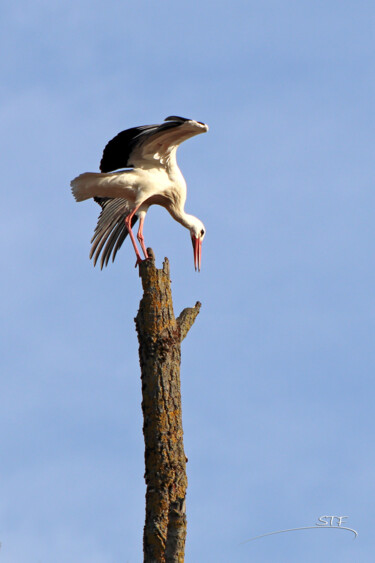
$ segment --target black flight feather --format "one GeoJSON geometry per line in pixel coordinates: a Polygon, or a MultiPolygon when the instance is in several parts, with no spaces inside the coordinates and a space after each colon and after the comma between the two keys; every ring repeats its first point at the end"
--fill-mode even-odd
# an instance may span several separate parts
{"type": "Polygon", "coordinates": [[[180,126],[184,122],[190,120],[180,117],[174,116],[170,116],[160,125],[149,125],[131,128],[123,131],[110,140],[104,149],[102,158],[100,164],[100,172],[109,172],[120,169],[133,167],[131,160],[131,155],[134,149],[146,141],[157,133],[180,126]]]}

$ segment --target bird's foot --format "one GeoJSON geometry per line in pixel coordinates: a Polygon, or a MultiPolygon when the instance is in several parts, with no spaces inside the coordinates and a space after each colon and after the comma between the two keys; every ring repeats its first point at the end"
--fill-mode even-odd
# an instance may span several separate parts
{"type": "Polygon", "coordinates": [[[143,261],[141,257],[137,257],[136,264],[135,262],[135,267],[136,269],[138,265],[139,266],[143,261]]]}
{"type": "Polygon", "coordinates": [[[137,257],[137,260],[135,264],[135,268],[137,268],[138,265],[146,261],[152,261],[152,257],[147,255],[148,256],[143,259],[139,257],[137,257]]]}

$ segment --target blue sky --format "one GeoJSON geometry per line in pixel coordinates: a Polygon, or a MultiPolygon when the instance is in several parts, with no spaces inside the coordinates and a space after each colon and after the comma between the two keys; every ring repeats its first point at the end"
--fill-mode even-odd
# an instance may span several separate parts
{"type": "Polygon", "coordinates": [[[373,399],[374,391],[374,194],[373,149],[374,121],[374,2],[305,1],[159,2],[38,1],[31,3],[21,1],[1,7],[1,127],[2,181],[1,372],[0,557],[5,563],[109,563],[141,561],[144,516],[143,445],[138,354],[134,322],[141,294],[132,248],[127,243],[107,270],[94,269],[87,255],[99,208],[92,202],[76,204],[69,191],[70,180],[81,172],[97,170],[104,144],[119,131],[132,126],[160,122],[169,114],[181,115],[209,123],[210,132],[186,142],[179,150],[178,159],[188,184],[187,211],[201,218],[207,227],[201,274],[195,274],[189,234],[160,207],[149,210],[144,233],[161,266],[164,255],[170,259],[176,313],[200,299],[203,309],[183,345],[182,378],[185,448],[189,461],[187,562],[313,563],[324,559],[348,563],[373,561],[374,451],[373,399]],[[347,515],[347,525],[360,533],[354,542],[349,531],[311,530],[273,536],[242,545],[250,537],[277,530],[314,525],[320,515],[347,515]]]}

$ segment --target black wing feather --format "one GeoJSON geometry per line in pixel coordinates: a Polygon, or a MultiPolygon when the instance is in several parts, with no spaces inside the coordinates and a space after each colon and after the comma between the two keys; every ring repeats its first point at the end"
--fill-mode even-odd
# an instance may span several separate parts
{"type": "MultiPolygon", "coordinates": [[[[94,266],[95,266],[101,254],[101,259],[100,264],[102,268],[107,265],[112,253],[112,261],[114,261],[115,256],[128,234],[125,224],[125,217],[129,214],[129,210],[123,200],[116,198],[93,198],[102,206],[102,211],[99,216],[97,225],[93,237],[91,241],[92,245],[89,258],[93,258],[94,266]]],[[[138,219],[136,215],[132,218],[131,227],[133,228],[138,219]]]]}
{"type": "Polygon", "coordinates": [[[129,162],[129,158],[133,149],[136,144],[136,140],[145,129],[154,129],[155,126],[144,126],[140,127],[136,127],[125,130],[121,132],[108,142],[104,149],[102,158],[100,164],[100,172],[110,172],[122,168],[130,167],[133,165],[129,162]]]}

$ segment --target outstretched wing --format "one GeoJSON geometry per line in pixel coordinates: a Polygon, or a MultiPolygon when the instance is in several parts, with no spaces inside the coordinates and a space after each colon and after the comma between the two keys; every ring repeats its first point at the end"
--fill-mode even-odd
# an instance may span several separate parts
{"type": "MultiPolygon", "coordinates": [[[[107,265],[112,253],[112,263],[118,251],[128,234],[125,224],[125,218],[131,212],[125,199],[114,198],[93,198],[102,208],[94,234],[91,241],[92,245],[89,258],[93,258],[95,267],[101,253],[101,262],[100,260],[101,269],[107,265]]],[[[132,220],[132,228],[138,219],[135,215],[132,220]]]]}
{"type": "MultiPolygon", "coordinates": [[[[209,129],[205,124],[177,116],[168,116],[161,125],[149,125],[131,128],[121,132],[109,142],[104,149],[100,165],[100,171],[104,173],[126,168],[136,168],[145,164],[163,165],[172,150],[185,140],[209,129]]],[[[94,199],[102,208],[94,234],[90,254],[95,266],[101,254],[100,268],[107,265],[111,256],[113,262],[118,251],[128,234],[125,224],[125,218],[131,211],[125,199],[115,198],[94,197],[94,199]]],[[[135,215],[132,220],[132,228],[139,218],[135,215]]]]}
{"type": "Polygon", "coordinates": [[[163,165],[171,150],[185,140],[193,136],[206,131],[207,127],[202,123],[176,116],[170,116],[165,119],[164,123],[157,125],[149,125],[131,128],[121,132],[109,142],[105,147],[100,165],[101,172],[108,172],[123,168],[136,167],[152,162],[156,165],[159,163],[163,165]]]}

